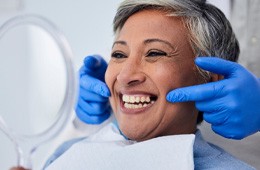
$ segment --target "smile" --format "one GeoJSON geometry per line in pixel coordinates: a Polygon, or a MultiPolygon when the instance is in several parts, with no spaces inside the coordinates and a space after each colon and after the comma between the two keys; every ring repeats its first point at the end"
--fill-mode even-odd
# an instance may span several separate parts
{"type": "Polygon", "coordinates": [[[123,106],[128,109],[138,109],[145,108],[154,104],[157,98],[156,96],[146,95],[139,95],[137,94],[133,95],[129,95],[123,94],[122,96],[123,106]]]}

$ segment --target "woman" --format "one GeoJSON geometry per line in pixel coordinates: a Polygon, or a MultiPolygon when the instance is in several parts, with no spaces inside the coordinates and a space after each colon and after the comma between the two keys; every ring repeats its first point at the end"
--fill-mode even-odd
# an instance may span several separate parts
{"type": "MultiPolygon", "coordinates": [[[[239,52],[238,44],[230,25],[223,13],[213,6],[202,1],[180,0],[127,0],[122,3],[118,9],[114,22],[115,41],[112,48],[111,58],[106,72],[105,79],[111,93],[110,102],[117,121],[118,129],[118,133],[125,137],[125,141],[148,141],[156,137],[186,134],[195,134],[196,137],[193,149],[195,169],[205,169],[209,168],[224,169],[254,169],[249,166],[237,160],[216,146],[206,143],[202,138],[199,131],[196,129],[197,123],[201,121],[201,115],[192,102],[180,103],[173,104],[166,101],[166,96],[169,91],[177,88],[221,80],[221,76],[214,74],[210,74],[196,67],[194,63],[195,58],[199,56],[217,56],[232,61],[237,61],[239,52]]],[[[71,160],[69,159],[76,155],[69,155],[76,148],[70,147],[73,144],[84,147],[84,142],[78,140],[74,140],[62,146],[53,156],[47,164],[54,165],[57,159],[71,160]]],[[[87,139],[92,142],[100,141],[99,135],[95,135],[87,139]]],[[[80,161],[86,161],[86,168],[89,160],[77,160],[80,161]]],[[[106,131],[102,130],[102,135],[106,135],[106,131]]]]}

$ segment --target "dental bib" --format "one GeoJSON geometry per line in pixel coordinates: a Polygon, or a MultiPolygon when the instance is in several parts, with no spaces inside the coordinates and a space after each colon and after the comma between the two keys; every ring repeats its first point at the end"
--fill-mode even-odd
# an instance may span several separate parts
{"type": "Polygon", "coordinates": [[[123,170],[165,169],[176,169],[189,170],[194,169],[193,154],[193,147],[195,136],[194,134],[186,135],[176,135],[160,137],[141,142],[137,142],[125,139],[120,133],[116,126],[112,122],[95,134],[75,144],[46,168],[49,170],[55,170],[59,169],[68,170],[74,169],[81,170],[85,169],[98,170],[103,169],[120,170],[125,169],[123,170]]]}

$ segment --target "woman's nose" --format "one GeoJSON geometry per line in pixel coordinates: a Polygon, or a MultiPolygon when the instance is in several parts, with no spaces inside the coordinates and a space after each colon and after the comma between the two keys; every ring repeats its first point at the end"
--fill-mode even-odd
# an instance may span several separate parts
{"type": "Polygon", "coordinates": [[[134,61],[135,60],[129,60],[124,62],[118,75],[117,76],[117,81],[123,85],[123,86],[127,86],[136,85],[144,82],[146,78],[142,68],[142,63],[134,61]]]}

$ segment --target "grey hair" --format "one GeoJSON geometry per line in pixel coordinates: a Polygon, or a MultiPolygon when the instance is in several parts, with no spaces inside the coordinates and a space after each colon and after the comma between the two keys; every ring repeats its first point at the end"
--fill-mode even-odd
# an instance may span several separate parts
{"type": "MultiPolygon", "coordinates": [[[[187,28],[189,32],[190,44],[193,50],[196,57],[201,56],[214,56],[228,60],[236,62],[238,58],[240,51],[238,42],[231,27],[230,23],[223,13],[216,7],[206,2],[206,0],[125,0],[120,4],[113,22],[115,35],[121,30],[125,23],[128,18],[134,14],[140,11],[147,10],[158,10],[166,13],[167,16],[180,17],[183,19],[184,24],[187,28]]],[[[205,80],[209,80],[209,73],[199,69],[200,73],[205,80]]]]}

